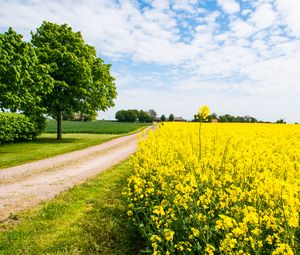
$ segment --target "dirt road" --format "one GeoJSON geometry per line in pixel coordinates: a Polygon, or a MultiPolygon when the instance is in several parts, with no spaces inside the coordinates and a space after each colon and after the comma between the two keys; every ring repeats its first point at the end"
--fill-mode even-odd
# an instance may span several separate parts
{"type": "Polygon", "coordinates": [[[61,155],[51,158],[37,161],[10,168],[0,170],[0,220],[6,220],[9,215],[36,205],[42,201],[51,199],[61,192],[96,175],[106,169],[120,162],[128,157],[135,152],[137,143],[137,134],[127,135],[105,143],[85,149],[61,155]]]}

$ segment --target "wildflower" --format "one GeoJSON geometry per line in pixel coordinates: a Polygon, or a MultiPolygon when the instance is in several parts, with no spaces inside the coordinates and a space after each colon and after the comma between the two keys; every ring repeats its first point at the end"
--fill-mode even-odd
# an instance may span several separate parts
{"type": "Polygon", "coordinates": [[[199,114],[200,119],[205,120],[207,119],[210,113],[210,110],[208,106],[204,105],[205,106],[200,107],[198,111],[198,116],[199,114]]]}
{"type": "Polygon", "coordinates": [[[164,229],[163,234],[164,232],[165,239],[168,241],[172,241],[173,239],[174,233],[175,232],[169,229],[164,229]]]}
{"type": "Polygon", "coordinates": [[[209,244],[207,244],[205,250],[206,254],[209,255],[213,255],[215,250],[215,247],[213,245],[209,244]]]}

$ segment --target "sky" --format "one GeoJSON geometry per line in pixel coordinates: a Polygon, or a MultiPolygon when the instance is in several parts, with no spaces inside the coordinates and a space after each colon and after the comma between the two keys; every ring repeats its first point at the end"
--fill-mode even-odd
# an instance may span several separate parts
{"type": "Polygon", "coordinates": [[[115,107],[99,114],[99,119],[114,119],[115,112],[121,109],[154,109],[160,117],[163,113],[167,116],[172,113],[176,116],[191,119],[201,105],[208,105],[216,114],[250,115],[264,121],[275,121],[281,118],[290,123],[300,122],[300,0],[294,0],[139,0],[0,0],[0,33],[6,32],[9,26],[24,36],[24,40],[30,40],[30,31],[34,31],[44,20],[62,24],[66,23],[76,31],[81,31],[85,42],[96,47],[98,56],[104,59],[105,63],[112,64],[111,71],[116,80],[118,96],[115,102],[115,107]]]}

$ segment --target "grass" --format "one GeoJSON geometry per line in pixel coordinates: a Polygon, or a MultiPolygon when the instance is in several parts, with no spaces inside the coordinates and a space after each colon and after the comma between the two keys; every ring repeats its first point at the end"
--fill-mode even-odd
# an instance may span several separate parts
{"type": "Polygon", "coordinates": [[[91,146],[99,144],[112,139],[118,137],[118,135],[98,134],[63,134],[63,140],[59,141],[56,140],[56,134],[43,134],[34,141],[11,144],[4,144],[0,145],[0,169],[17,165],[24,163],[46,158],[73,151],[85,148],[91,146]]]}
{"type": "MultiPolygon", "coordinates": [[[[121,134],[133,132],[149,125],[148,123],[128,123],[112,121],[102,121],[98,120],[98,121],[85,122],[77,121],[62,121],[62,127],[63,133],[83,133],[104,134],[121,134]]],[[[47,121],[47,125],[44,133],[56,133],[56,121],[52,120],[47,121]]]]}
{"type": "Polygon", "coordinates": [[[0,224],[0,254],[100,254],[114,255],[137,254],[144,245],[137,232],[128,219],[125,199],[121,194],[126,185],[128,176],[131,174],[128,161],[122,163],[99,175],[95,178],[85,183],[75,187],[63,193],[53,200],[49,202],[44,203],[37,208],[12,216],[10,221],[0,224]]]}

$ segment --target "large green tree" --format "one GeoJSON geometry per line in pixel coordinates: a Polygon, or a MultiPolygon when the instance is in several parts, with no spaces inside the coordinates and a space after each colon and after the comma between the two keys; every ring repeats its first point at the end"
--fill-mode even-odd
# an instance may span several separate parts
{"type": "Polygon", "coordinates": [[[44,119],[43,117],[44,109],[41,103],[42,99],[53,89],[53,79],[48,75],[49,67],[40,63],[35,51],[30,43],[23,41],[22,35],[18,34],[10,27],[7,32],[0,34],[0,108],[2,111],[7,110],[14,112],[20,111],[31,118],[31,120],[41,124],[39,121],[44,119]]]}
{"type": "Polygon", "coordinates": [[[97,57],[95,48],[85,43],[80,32],[75,32],[66,24],[60,25],[49,22],[43,22],[41,26],[34,32],[32,32],[32,43],[36,48],[37,55],[42,64],[47,64],[50,68],[50,75],[54,81],[54,87],[51,94],[47,95],[42,102],[49,114],[57,116],[57,140],[62,138],[62,131],[61,127],[62,113],[83,112],[88,114],[98,110],[104,110],[115,105],[113,101],[117,95],[114,79],[110,73],[110,65],[104,63],[102,59],[97,57]]]}

